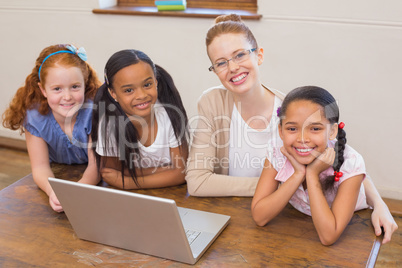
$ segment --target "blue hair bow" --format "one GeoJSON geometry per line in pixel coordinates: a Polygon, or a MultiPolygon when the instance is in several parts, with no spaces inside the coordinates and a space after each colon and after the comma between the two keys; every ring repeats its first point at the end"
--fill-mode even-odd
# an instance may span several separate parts
{"type": "Polygon", "coordinates": [[[78,49],[73,45],[67,45],[66,48],[71,51],[75,54],[81,59],[84,61],[88,60],[87,59],[87,55],[85,49],[82,47],[78,48],[78,49]]]}

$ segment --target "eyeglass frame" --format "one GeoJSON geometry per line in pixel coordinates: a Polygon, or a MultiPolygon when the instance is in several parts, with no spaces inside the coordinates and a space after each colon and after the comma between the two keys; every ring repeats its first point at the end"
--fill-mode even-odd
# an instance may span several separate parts
{"type": "MultiPolygon", "coordinates": [[[[253,52],[257,50],[257,48],[254,48],[250,49],[244,50],[244,52],[248,52],[248,56],[249,55],[253,52]]],[[[214,71],[216,74],[217,72],[215,70],[215,67],[213,67],[219,63],[214,63],[216,64],[212,64],[208,69],[210,71],[214,71]]],[[[227,63],[228,65],[229,61],[230,61],[234,59],[238,54],[238,52],[235,56],[227,60],[221,61],[227,63]]]]}

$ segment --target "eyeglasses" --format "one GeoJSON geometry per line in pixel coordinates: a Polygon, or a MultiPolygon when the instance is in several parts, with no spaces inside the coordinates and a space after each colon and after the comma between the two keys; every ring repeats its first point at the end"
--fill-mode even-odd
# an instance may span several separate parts
{"type": "Polygon", "coordinates": [[[226,60],[220,60],[216,63],[212,65],[207,69],[210,71],[214,71],[215,73],[219,73],[222,71],[226,70],[229,64],[229,61],[233,60],[233,62],[237,64],[249,59],[251,53],[255,51],[258,48],[254,48],[247,50],[243,50],[239,52],[234,56],[230,59],[226,60]]]}

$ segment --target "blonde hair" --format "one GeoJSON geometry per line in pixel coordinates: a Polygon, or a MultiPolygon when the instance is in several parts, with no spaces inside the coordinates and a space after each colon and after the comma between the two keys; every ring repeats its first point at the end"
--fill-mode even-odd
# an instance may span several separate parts
{"type": "Polygon", "coordinates": [[[249,42],[254,48],[258,48],[257,42],[253,34],[249,28],[244,23],[239,15],[235,14],[230,14],[228,15],[223,15],[219,16],[215,19],[215,23],[208,31],[206,37],[206,46],[208,47],[212,42],[215,38],[223,34],[233,33],[238,34],[244,34],[246,38],[249,42]]]}

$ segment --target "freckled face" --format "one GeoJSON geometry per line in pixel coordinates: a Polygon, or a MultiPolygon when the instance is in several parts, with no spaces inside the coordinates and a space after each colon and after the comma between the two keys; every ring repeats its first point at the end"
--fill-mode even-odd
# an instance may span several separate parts
{"type": "Polygon", "coordinates": [[[48,68],[44,84],[39,83],[42,94],[46,97],[50,108],[57,122],[62,123],[68,118],[74,118],[84,102],[85,98],[85,83],[83,75],[80,68],[74,67],[55,66],[57,67],[48,68]]]}
{"type": "Polygon", "coordinates": [[[113,83],[113,87],[110,91],[112,97],[116,99],[119,104],[128,117],[133,116],[139,116],[146,119],[150,117],[152,105],[157,101],[158,94],[157,93],[157,82],[152,68],[148,63],[140,62],[139,63],[128,66],[122,69],[115,74],[113,83]]]}
{"type": "Polygon", "coordinates": [[[307,100],[301,100],[293,102],[288,106],[285,117],[282,121],[282,125],[279,125],[279,132],[286,150],[291,155],[300,163],[306,165],[310,164],[317,157],[324,152],[327,147],[328,140],[336,138],[337,132],[337,124],[331,124],[325,117],[324,110],[322,106],[307,100]]]}
{"type": "MultiPolygon", "coordinates": [[[[247,60],[237,64],[231,60],[228,65],[227,69],[216,74],[224,87],[236,94],[244,94],[251,93],[253,88],[259,88],[261,84],[259,77],[259,66],[263,61],[263,50],[260,48],[250,54],[250,58],[247,60]]],[[[240,51],[254,48],[246,38],[244,34],[236,34],[230,33],[228,34],[223,34],[216,37],[207,48],[208,54],[212,64],[214,64],[221,60],[227,60],[232,58],[240,51]]]]}

